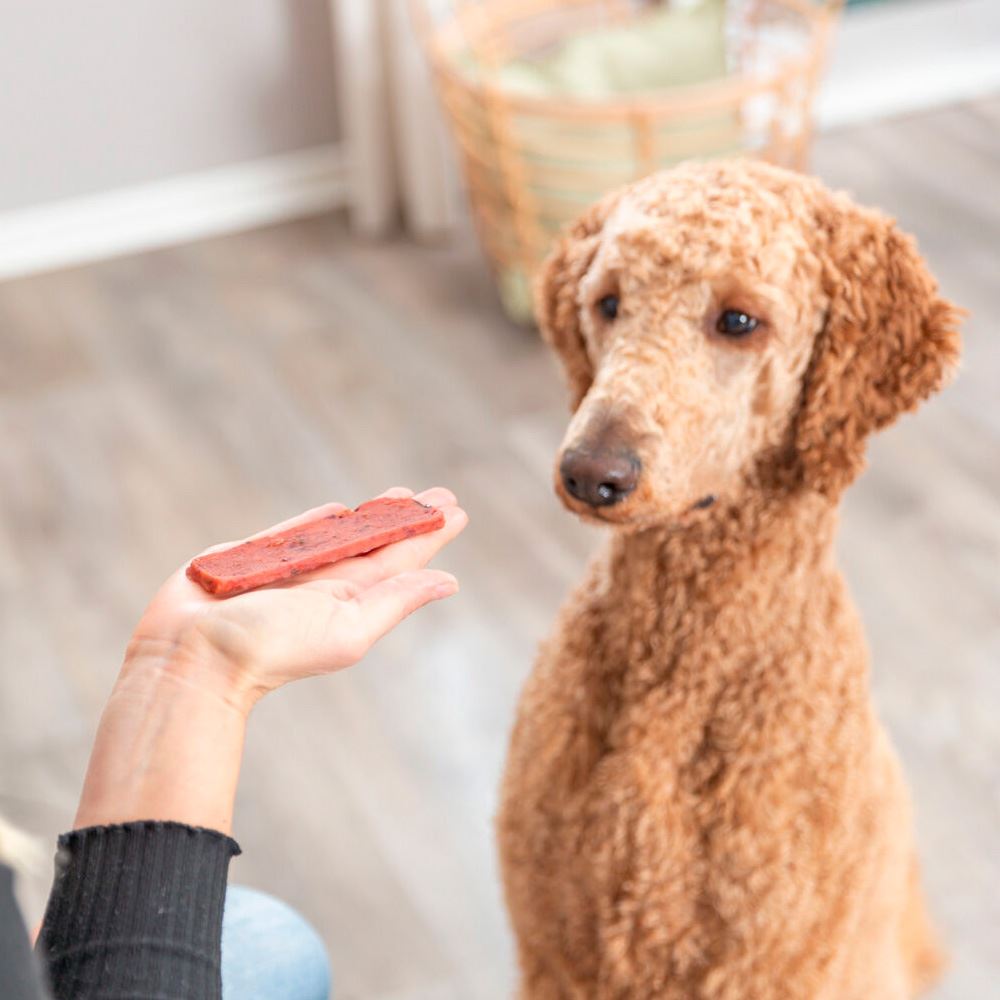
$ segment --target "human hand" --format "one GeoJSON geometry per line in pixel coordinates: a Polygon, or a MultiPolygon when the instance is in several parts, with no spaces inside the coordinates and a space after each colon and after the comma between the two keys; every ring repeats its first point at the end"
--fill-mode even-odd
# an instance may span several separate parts
{"type": "MultiPolygon", "coordinates": [[[[187,578],[182,566],[163,585],[142,616],[129,644],[123,669],[124,679],[150,670],[167,671],[220,696],[245,713],[265,693],[298,678],[332,672],[358,662],[379,638],[419,607],[457,592],[457,581],[450,574],[425,568],[427,563],[465,527],[468,518],[448,489],[436,488],[417,495],[416,499],[439,508],[446,519],[442,529],[389,545],[369,554],[347,559],[277,585],[222,599],[209,595],[187,578]]],[[[347,508],[329,503],[259,533],[268,534],[347,508]]],[[[411,490],[395,488],[384,496],[413,497],[411,490]]],[[[208,551],[230,547],[231,542],[208,551]]]]}

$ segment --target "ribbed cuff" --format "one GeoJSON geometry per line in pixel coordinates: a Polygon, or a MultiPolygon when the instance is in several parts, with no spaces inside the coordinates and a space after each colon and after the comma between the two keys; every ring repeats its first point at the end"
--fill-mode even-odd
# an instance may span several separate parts
{"type": "Polygon", "coordinates": [[[47,965],[52,993],[56,1000],[217,1000],[221,995],[220,959],[222,918],[230,859],[241,851],[234,840],[218,832],[171,822],[145,821],[76,830],[60,836],[55,878],[37,947],[47,965]]]}

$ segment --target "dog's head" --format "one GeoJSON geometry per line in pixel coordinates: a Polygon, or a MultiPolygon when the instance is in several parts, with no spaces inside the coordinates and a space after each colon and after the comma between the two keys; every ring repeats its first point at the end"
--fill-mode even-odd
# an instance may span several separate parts
{"type": "Polygon", "coordinates": [[[601,521],[635,525],[695,518],[717,498],[738,502],[742,492],[765,481],[836,496],[862,469],[865,437],[937,390],[958,360],[957,310],[941,298],[914,245],[889,219],[827,190],[816,180],[750,160],[677,167],[608,196],[580,218],[547,260],[538,284],[537,311],[543,332],[564,363],[575,411],[557,460],[556,489],[570,510],[601,521]]]}

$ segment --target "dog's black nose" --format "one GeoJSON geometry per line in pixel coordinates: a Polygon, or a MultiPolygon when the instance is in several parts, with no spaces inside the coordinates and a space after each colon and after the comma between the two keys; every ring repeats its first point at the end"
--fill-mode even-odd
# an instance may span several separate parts
{"type": "Polygon", "coordinates": [[[570,449],[564,453],[560,463],[560,474],[566,490],[573,497],[593,507],[610,506],[619,503],[635,489],[639,479],[641,464],[637,456],[628,450],[614,449],[601,449],[594,451],[583,449],[570,449]]]}

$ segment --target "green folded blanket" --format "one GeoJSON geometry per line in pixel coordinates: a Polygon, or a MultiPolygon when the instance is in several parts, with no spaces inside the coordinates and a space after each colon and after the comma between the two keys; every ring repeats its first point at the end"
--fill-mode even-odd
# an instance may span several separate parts
{"type": "Polygon", "coordinates": [[[540,97],[559,96],[598,100],[703,82],[726,75],[725,0],[701,0],[697,2],[660,7],[614,28],[582,32],[565,40],[556,50],[534,59],[523,58],[509,62],[500,69],[497,80],[510,92],[540,97]]]}

